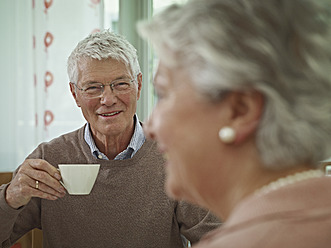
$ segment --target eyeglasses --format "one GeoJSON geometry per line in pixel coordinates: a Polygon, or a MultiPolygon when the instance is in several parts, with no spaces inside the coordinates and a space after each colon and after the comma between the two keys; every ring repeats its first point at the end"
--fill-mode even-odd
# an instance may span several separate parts
{"type": "Polygon", "coordinates": [[[105,86],[109,85],[112,91],[115,95],[125,94],[129,92],[132,88],[132,83],[136,80],[134,79],[117,79],[108,84],[94,83],[92,83],[83,88],[79,88],[76,84],[74,84],[77,89],[81,91],[83,96],[86,98],[91,99],[101,97],[103,94],[105,86]]]}

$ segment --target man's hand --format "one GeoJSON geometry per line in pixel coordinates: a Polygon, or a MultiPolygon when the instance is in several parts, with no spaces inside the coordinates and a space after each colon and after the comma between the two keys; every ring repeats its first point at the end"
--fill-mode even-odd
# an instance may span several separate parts
{"type": "Polygon", "coordinates": [[[56,168],[48,163],[47,161],[39,159],[26,159],[23,163],[15,176],[8,187],[6,191],[6,200],[9,206],[16,209],[27,204],[32,197],[37,197],[50,200],[55,200],[59,198],[64,196],[66,192],[64,188],[60,183],[61,176],[56,168]]]}

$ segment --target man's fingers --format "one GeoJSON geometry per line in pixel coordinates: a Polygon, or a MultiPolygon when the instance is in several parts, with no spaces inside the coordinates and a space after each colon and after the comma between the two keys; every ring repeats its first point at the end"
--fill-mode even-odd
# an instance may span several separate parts
{"type": "Polygon", "coordinates": [[[61,197],[63,196],[58,196],[51,194],[48,193],[40,190],[39,189],[31,188],[31,192],[30,193],[32,197],[36,197],[49,200],[56,200],[60,197],[61,197]]]}
{"type": "Polygon", "coordinates": [[[25,168],[24,173],[29,177],[35,181],[39,181],[39,185],[44,185],[48,188],[52,189],[52,191],[49,190],[45,192],[52,193],[54,189],[56,191],[60,193],[61,193],[65,192],[65,190],[61,184],[60,184],[58,179],[53,176],[56,173],[52,173],[55,171],[58,175],[58,172],[56,168],[51,165],[47,162],[42,160],[32,160],[27,162],[29,163],[31,169],[25,168]]]}
{"type": "Polygon", "coordinates": [[[51,176],[58,180],[62,179],[61,178],[61,176],[57,169],[46,161],[41,159],[28,159],[27,161],[31,167],[35,169],[44,171],[48,173],[51,176]]]}
{"type": "Polygon", "coordinates": [[[25,160],[11,182],[6,191],[6,200],[9,205],[10,206],[16,209],[26,204],[30,201],[31,197],[37,197],[45,199],[54,200],[64,196],[66,192],[64,188],[60,183],[58,179],[54,176],[56,172],[59,178],[61,178],[56,168],[51,165],[47,162],[39,159],[29,159],[25,160]]]}
{"type": "Polygon", "coordinates": [[[34,180],[35,181],[30,184],[32,184],[31,188],[33,188],[33,195],[34,197],[38,197],[46,199],[50,199],[59,198],[63,197],[65,195],[65,191],[63,190],[55,190],[47,185],[40,181],[34,180]]]}
{"type": "Polygon", "coordinates": [[[48,186],[42,182],[34,179],[27,176],[23,176],[21,181],[25,180],[24,184],[22,183],[17,189],[19,194],[23,196],[25,198],[38,197],[46,199],[50,199],[54,200],[56,198],[63,197],[65,194],[65,192],[59,192],[48,186]]]}

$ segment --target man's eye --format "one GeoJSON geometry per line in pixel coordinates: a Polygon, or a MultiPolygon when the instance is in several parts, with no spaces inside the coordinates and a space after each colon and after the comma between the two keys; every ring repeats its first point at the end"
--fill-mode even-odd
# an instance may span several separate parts
{"type": "Polygon", "coordinates": [[[131,85],[129,83],[125,82],[118,82],[117,84],[116,82],[113,86],[114,88],[119,89],[126,89],[131,85]]]}
{"type": "Polygon", "coordinates": [[[90,86],[86,88],[85,91],[89,92],[92,91],[97,91],[101,89],[101,86],[90,86]]]}

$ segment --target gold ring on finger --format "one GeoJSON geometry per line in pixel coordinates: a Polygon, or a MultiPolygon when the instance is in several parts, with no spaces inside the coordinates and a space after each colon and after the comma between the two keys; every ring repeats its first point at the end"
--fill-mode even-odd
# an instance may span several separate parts
{"type": "Polygon", "coordinates": [[[39,189],[39,181],[37,179],[35,183],[35,188],[38,189],[39,189]]]}

